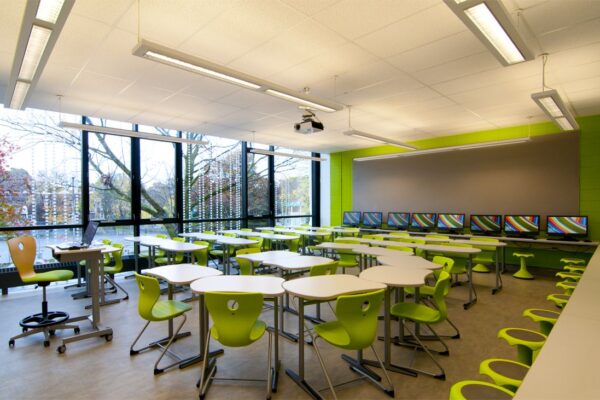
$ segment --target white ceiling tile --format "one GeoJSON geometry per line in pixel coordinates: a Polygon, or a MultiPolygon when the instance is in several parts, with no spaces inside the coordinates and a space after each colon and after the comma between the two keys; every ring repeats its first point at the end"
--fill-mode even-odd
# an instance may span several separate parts
{"type": "Polygon", "coordinates": [[[450,10],[446,5],[442,3],[387,26],[384,28],[362,37],[356,40],[357,44],[381,57],[388,57],[432,42],[465,30],[465,26],[450,10]]]}
{"type": "Polygon", "coordinates": [[[334,4],[341,0],[282,0],[282,2],[295,9],[300,12],[309,16],[313,15],[324,9],[329,7],[334,4]]]}
{"type": "Polygon", "coordinates": [[[237,111],[240,111],[240,108],[233,106],[219,103],[215,102],[208,102],[204,104],[200,108],[189,113],[179,115],[180,117],[189,118],[196,118],[200,122],[210,122],[219,123],[220,119],[229,114],[231,114],[237,111]]]}
{"type": "Polygon", "coordinates": [[[83,71],[78,75],[76,80],[72,84],[66,94],[70,96],[80,97],[90,97],[98,99],[101,101],[109,101],[116,97],[120,92],[128,86],[132,82],[88,71],[83,71]]]}
{"type": "Polygon", "coordinates": [[[79,70],[71,67],[64,66],[54,63],[55,64],[50,64],[45,67],[35,88],[35,91],[39,91],[57,94],[64,94],[68,92],[71,84],[79,72],[79,70]]]}
{"type": "Polygon", "coordinates": [[[140,109],[133,108],[120,104],[108,104],[103,106],[92,114],[88,116],[90,116],[118,121],[135,123],[137,121],[136,117],[139,117],[142,110],[140,109]]]}
{"type": "Polygon", "coordinates": [[[600,18],[597,18],[591,21],[562,29],[552,31],[537,37],[544,51],[551,54],[555,53],[562,50],[583,45],[591,44],[598,41],[600,37],[600,18]]]}
{"type": "Polygon", "coordinates": [[[419,47],[398,54],[387,59],[390,63],[406,72],[412,72],[421,70],[432,67],[486,51],[486,49],[471,31],[463,31],[457,33],[419,47]]]}
{"type": "Polygon", "coordinates": [[[79,0],[75,2],[70,14],[71,15],[77,15],[109,25],[113,25],[117,23],[127,11],[129,8],[134,7],[137,11],[136,0],[104,0],[100,1],[88,0],[79,0]]]}
{"type": "Polygon", "coordinates": [[[486,51],[481,53],[476,54],[433,67],[412,73],[415,78],[428,85],[434,85],[438,83],[450,81],[459,78],[491,70],[503,68],[489,52],[486,51]]]}
{"type": "Polygon", "coordinates": [[[596,18],[600,18],[600,2],[596,0],[571,0],[570,2],[576,1],[578,3],[576,7],[565,7],[565,0],[556,0],[547,2],[543,7],[533,7],[522,10],[522,17],[535,35],[542,35],[549,32],[562,30],[566,28],[574,27],[591,19],[596,18]]]}
{"type": "Polygon", "coordinates": [[[423,85],[417,81],[407,76],[400,76],[400,77],[390,79],[386,81],[381,81],[348,93],[340,95],[337,100],[345,104],[360,105],[367,104],[375,100],[395,96],[400,93],[414,90],[415,89],[423,87],[423,85]]]}
{"type": "Polygon", "coordinates": [[[117,104],[127,104],[131,105],[136,104],[144,104],[147,109],[173,95],[174,92],[163,89],[142,84],[138,82],[139,83],[134,83],[128,86],[113,99],[112,103],[117,104]]]}
{"type": "Polygon", "coordinates": [[[17,44],[18,34],[20,30],[22,20],[25,9],[25,2],[11,1],[2,3],[2,11],[0,14],[0,78],[2,82],[8,81],[12,65],[17,44]]]}

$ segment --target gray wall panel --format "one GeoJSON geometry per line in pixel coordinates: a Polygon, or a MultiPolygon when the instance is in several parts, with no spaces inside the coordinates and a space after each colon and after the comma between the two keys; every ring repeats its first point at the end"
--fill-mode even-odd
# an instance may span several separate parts
{"type": "Polygon", "coordinates": [[[579,211],[579,138],[577,134],[558,134],[535,138],[528,143],[391,159],[353,163],[353,209],[363,211],[383,211],[385,221],[388,211],[433,212],[460,212],[468,214],[540,214],[545,226],[545,216],[549,214],[577,215],[579,211]]]}

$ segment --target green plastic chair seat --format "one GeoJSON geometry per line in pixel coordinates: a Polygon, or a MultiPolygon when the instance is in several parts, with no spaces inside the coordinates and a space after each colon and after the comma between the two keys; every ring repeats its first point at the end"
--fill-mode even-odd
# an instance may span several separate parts
{"type": "Polygon", "coordinates": [[[574,291],[577,286],[578,282],[574,281],[562,281],[556,283],[556,287],[560,288],[564,290],[565,290],[565,294],[570,295],[574,291]]]}
{"type": "Polygon", "coordinates": [[[574,281],[578,281],[581,279],[582,275],[581,273],[570,272],[566,272],[562,271],[564,272],[559,272],[555,274],[555,276],[560,278],[574,281]]]}
{"type": "Polygon", "coordinates": [[[570,298],[570,295],[562,294],[549,294],[546,299],[551,301],[554,302],[557,307],[561,308],[565,306],[568,302],[570,298]]]}
{"type": "Polygon", "coordinates": [[[580,267],[568,265],[564,267],[564,270],[575,273],[581,273],[585,272],[586,268],[584,267],[580,267]]]}
{"type": "Polygon", "coordinates": [[[498,336],[500,338],[506,340],[509,345],[517,347],[518,360],[527,365],[531,365],[535,359],[536,355],[544,344],[547,338],[547,336],[539,332],[527,329],[519,328],[504,328],[499,331],[498,336]]]}
{"type": "Polygon", "coordinates": [[[62,281],[72,279],[74,275],[72,271],[68,270],[54,270],[46,272],[37,273],[33,276],[29,277],[23,277],[21,278],[24,283],[36,283],[51,282],[62,281]]]}
{"type": "Polygon", "coordinates": [[[416,322],[428,324],[433,324],[439,322],[440,318],[439,311],[425,305],[406,302],[402,302],[394,305],[391,309],[391,314],[400,318],[405,318],[416,322]]]}
{"type": "Polygon", "coordinates": [[[484,375],[488,376],[493,380],[496,385],[501,386],[512,391],[516,391],[521,384],[530,368],[525,364],[513,360],[492,358],[493,359],[487,359],[481,362],[479,372],[484,375]]]}
{"type": "Polygon", "coordinates": [[[515,252],[514,251],[513,256],[521,258],[521,257],[526,258],[534,257],[534,254],[532,253],[527,253],[515,252]]]}
{"type": "Polygon", "coordinates": [[[342,324],[338,321],[333,321],[320,324],[314,326],[314,331],[325,340],[329,343],[335,346],[342,348],[347,348],[351,342],[350,337],[348,333],[344,328],[342,324]]]}
{"type": "Polygon", "coordinates": [[[561,258],[560,262],[562,263],[576,265],[582,265],[586,264],[586,261],[584,259],[576,258],[572,258],[566,257],[568,258],[561,258]]]}
{"type": "MultiPolygon", "coordinates": [[[[252,342],[256,341],[262,337],[267,329],[267,325],[262,321],[258,320],[252,327],[249,334],[249,340],[252,342]]],[[[220,341],[220,337],[218,329],[214,325],[211,329],[211,335],[215,340],[220,341]]],[[[238,347],[245,346],[248,344],[241,344],[237,346],[230,345],[230,347],[238,347]]]]}
{"type": "Polygon", "coordinates": [[[157,301],[152,309],[152,317],[151,321],[155,322],[168,320],[179,316],[186,312],[191,310],[193,308],[188,304],[184,303],[174,300],[157,301]]]}
{"type": "Polygon", "coordinates": [[[522,315],[529,318],[535,322],[538,322],[540,325],[540,332],[546,335],[550,333],[560,314],[559,312],[543,309],[538,309],[532,308],[524,310],[522,315]]]}
{"type": "Polygon", "coordinates": [[[449,400],[481,400],[485,399],[504,400],[512,399],[514,397],[515,393],[507,389],[497,385],[482,381],[466,380],[455,383],[451,388],[449,395],[449,400]]]}

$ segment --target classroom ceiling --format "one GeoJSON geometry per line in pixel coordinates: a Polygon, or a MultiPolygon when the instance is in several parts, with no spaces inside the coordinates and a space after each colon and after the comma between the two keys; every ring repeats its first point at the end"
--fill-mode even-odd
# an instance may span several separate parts
{"type": "MultiPolygon", "coordinates": [[[[526,124],[548,120],[529,96],[542,87],[542,58],[504,68],[441,0],[138,0],[99,0],[77,0],[30,100],[29,107],[59,111],[58,95],[62,95],[61,111],[170,128],[197,131],[212,135],[313,151],[328,152],[369,147],[374,143],[342,135],[348,128],[348,109],[333,113],[316,112],[326,130],[308,136],[295,133],[292,126],[301,119],[301,111],[292,103],[131,55],[139,36],[301,92],[307,86],[313,95],[352,106],[352,128],[405,142],[472,131],[526,124]]],[[[576,116],[600,114],[600,0],[503,0],[504,5],[518,21],[519,28],[532,36],[529,43],[537,55],[548,53],[545,85],[557,89],[576,116]]],[[[0,19],[0,95],[4,98],[26,1],[3,1],[0,19]]]]}

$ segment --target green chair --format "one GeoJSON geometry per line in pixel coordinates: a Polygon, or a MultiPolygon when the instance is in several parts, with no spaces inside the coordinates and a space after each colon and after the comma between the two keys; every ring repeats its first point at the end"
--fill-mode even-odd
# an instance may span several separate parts
{"type": "Polygon", "coordinates": [[[12,262],[16,268],[20,278],[24,284],[35,284],[42,288],[42,296],[41,313],[34,314],[26,317],[19,322],[23,332],[9,339],[9,347],[14,347],[15,340],[35,334],[40,333],[44,333],[44,348],[50,345],[49,337],[53,335],[56,330],[69,329],[73,329],[76,334],[80,332],[78,325],[66,325],[70,322],[68,313],[60,311],[48,311],[48,304],[46,298],[46,287],[52,282],[64,281],[73,278],[73,272],[68,270],[53,270],[41,273],[36,273],[34,269],[34,265],[36,254],[36,241],[34,237],[30,236],[20,236],[8,240],[7,242],[12,262]]]}
{"type": "Polygon", "coordinates": [[[216,368],[216,360],[209,358],[209,345],[211,337],[223,345],[229,347],[245,347],[257,341],[267,332],[269,338],[267,360],[267,399],[271,399],[271,392],[272,334],[267,329],[266,323],[258,319],[262,311],[263,305],[263,295],[259,293],[246,293],[206,292],[205,297],[206,307],[213,321],[213,325],[210,329],[206,338],[200,384],[200,399],[204,399],[210,385],[215,378],[216,368]]]}
{"type": "MultiPolygon", "coordinates": [[[[475,272],[484,273],[490,273],[489,265],[495,264],[496,260],[496,246],[482,246],[478,245],[474,247],[476,247],[482,250],[480,253],[476,254],[473,258],[473,263],[475,264],[472,270],[475,272]]],[[[481,237],[477,237],[470,240],[483,242],[498,243],[499,239],[481,237]]]]}
{"type": "Polygon", "coordinates": [[[316,251],[317,252],[322,253],[322,250],[315,246],[317,245],[324,242],[331,242],[332,240],[332,235],[328,229],[318,229],[317,232],[322,233],[329,233],[329,235],[325,236],[317,236],[312,239],[313,243],[315,243],[314,245],[310,245],[306,247],[309,253],[314,255],[316,251]]]}
{"type": "MultiPolygon", "coordinates": [[[[454,259],[454,264],[449,272],[454,279],[452,284],[453,286],[462,284],[462,282],[458,280],[460,275],[467,275],[467,271],[469,259],[469,255],[465,254],[453,254],[450,258],[454,259]]],[[[445,246],[462,247],[469,248],[474,247],[469,244],[449,242],[450,243],[444,243],[445,246]]]]}
{"type": "MultiPolygon", "coordinates": [[[[444,351],[438,351],[439,354],[445,355],[449,355],[449,350],[445,343],[433,329],[431,325],[440,323],[447,319],[447,308],[444,297],[447,292],[450,281],[450,275],[445,271],[441,271],[438,277],[433,294],[432,298],[435,308],[430,307],[424,304],[408,302],[399,302],[392,306],[390,312],[393,316],[417,323],[426,324],[434,336],[444,347],[444,351]]],[[[423,349],[439,369],[439,373],[435,373],[417,369],[413,370],[432,376],[437,379],[445,380],[445,373],[442,367],[433,356],[430,349],[422,343],[418,335],[405,325],[405,327],[416,342],[412,344],[415,350],[423,349]]]]}
{"type": "Polygon", "coordinates": [[[426,233],[425,238],[440,239],[444,239],[449,241],[450,239],[451,238],[447,235],[441,234],[427,234],[426,233]]]}
{"type": "MultiPolygon", "coordinates": [[[[298,237],[298,238],[290,240],[286,240],[285,242],[287,246],[289,251],[296,253],[298,253],[299,248],[299,244],[300,238],[298,237]]],[[[286,233],[283,235],[290,236],[297,236],[294,232],[288,232],[290,233],[286,233]]]]}
{"type": "Polygon", "coordinates": [[[498,336],[500,338],[506,340],[509,345],[517,347],[517,359],[522,363],[531,366],[537,355],[547,338],[547,336],[539,332],[527,329],[519,328],[504,328],[499,331],[498,336]]]}
{"type": "Polygon", "coordinates": [[[410,237],[410,234],[407,232],[391,232],[390,235],[400,237],[410,237]]]}
{"type": "MultiPolygon", "coordinates": [[[[312,266],[309,271],[309,277],[328,275],[336,275],[339,262],[337,261],[333,261],[329,263],[312,266]]],[[[322,321],[321,317],[321,313],[320,304],[324,302],[315,300],[316,301],[305,301],[304,304],[305,306],[315,304],[316,306],[316,320],[320,322],[322,321]]],[[[327,300],[326,303],[330,304],[327,300]]]]}
{"type": "MultiPolygon", "coordinates": [[[[65,286],[65,289],[68,289],[72,287],[82,287],[81,281],[82,275],[81,273],[83,267],[84,269],[86,265],[86,260],[81,260],[77,269],[77,284],[69,285],[65,286]]],[[[104,266],[109,266],[112,262],[110,253],[103,253],[103,260],[104,266]]],[[[111,245],[112,241],[109,239],[104,239],[100,242],[105,245],[111,245]]]]}
{"type": "Polygon", "coordinates": [[[512,255],[520,259],[520,268],[517,272],[513,274],[513,277],[520,279],[525,279],[530,280],[534,278],[532,274],[527,270],[526,259],[534,257],[534,253],[526,253],[516,252],[512,255]]]}
{"type": "Polygon", "coordinates": [[[364,239],[375,240],[384,240],[384,239],[383,235],[379,234],[368,234],[366,235],[362,235],[363,240],[364,239]]]}
{"type": "Polygon", "coordinates": [[[394,387],[384,366],[373,346],[377,331],[377,324],[380,307],[384,296],[384,290],[360,294],[339,296],[336,303],[335,313],[337,320],[316,325],[314,331],[316,335],[313,340],[313,345],[330,389],[333,395],[337,399],[336,394],[316,340],[320,338],[334,346],[346,350],[352,350],[361,351],[370,347],[379,363],[388,383],[389,387],[385,387],[371,375],[362,371],[364,367],[358,368],[351,362],[350,369],[368,379],[390,396],[394,397],[394,387]]]}
{"type": "Polygon", "coordinates": [[[252,229],[250,228],[241,228],[240,231],[247,232],[252,232],[252,229]]]}
{"type": "Polygon", "coordinates": [[[561,258],[560,262],[564,264],[564,265],[563,269],[567,270],[571,272],[582,272],[584,271],[586,266],[586,262],[584,259],[567,257],[565,258],[561,258]]]}
{"type": "MultiPolygon", "coordinates": [[[[425,250],[419,248],[415,248],[415,255],[419,257],[425,258],[426,254],[427,254],[425,250]]],[[[416,244],[425,245],[426,243],[425,239],[415,238],[409,238],[410,242],[416,244]]],[[[399,238],[397,239],[393,239],[399,241],[403,238],[399,238]]]]}
{"type": "MultiPolygon", "coordinates": [[[[264,239],[263,244],[263,251],[268,251],[272,249],[272,241],[269,239],[264,239]]],[[[263,234],[269,235],[273,235],[275,232],[271,230],[264,230],[260,232],[263,234]]]]}
{"type": "Polygon", "coordinates": [[[566,281],[557,282],[555,286],[564,290],[566,295],[571,295],[577,286],[578,282],[565,280],[566,281]]]}
{"type": "Polygon", "coordinates": [[[391,246],[386,246],[387,249],[395,250],[405,252],[412,254],[414,253],[413,250],[413,248],[409,247],[402,246],[390,245],[391,246]]]}
{"type": "Polygon", "coordinates": [[[357,237],[360,231],[358,228],[344,228],[342,233],[341,234],[342,237],[357,237]]]}
{"type": "MultiPolygon", "coordinates": [[[[436,283],[442,271],[446,271],[449,275],[454,265],[454,260],[448,257],[442,256],[435,256],[432,261],[434,263],[442,266],[442,269],[433,271],[434,279],[435,277],[436,283]]],[[[420,286],[419,291],[420,297],[425,301],[430,302],[430,305],[435,306],[430,300],[433,296],[435,292],[435,285],[426,285],[420,286]]],[[[460,339],[460,332],[457,326],[446,315],[446,322],[454,329],[455,333],[450,335],[440,335],[440,337],[448,337],[454,339],[460,339]]],[[[405,288],[405,293],[414,295],[415,292],[414,288],[407,287],[409,288],[405,288]]],[[[448,296],[450,285],[449,285],[443,293],[444,297],[448,296]]]]}
{"type": "MultiPolygon", "coordinates": [[[[165,253],[165,252],[161,250],[163,256],[155,258],[155,262],[157,265],[178,264],[183,263],[184,259],[184,254],[182,253],[176,253],[174,257],[173,258],[169,258],[165,253]]],[[[181,237],[174,237],[170,239],[177,242],[185,243],[185,238],[181,237]]],[[[158,254],[158,249],[157,252],[158,254]]]]}
{"type": "Polygon", "coordinates": [[[247,238],[250,240],[255,240],[257,243],[247,245],[246,248],[255,248],[259,250],[260,251],[258,252],[263,251],[264,238],[259,236],[251,236],[247,238]]]}
{"type": "Polygon", "coordinates": [[[538,322],[540,327],[540,332],[545,335],[549,335],[559,316],[561,316],[559,312],[543,309],[530,308],[523,311],[523,316],[529,318],[535,322],[538,322]]]}
{"type": "Polygon", "coordinates": [[[551,294],[546,297],[546,299],[551,301],[559,308],[563,308],[568,302],[570,298],[570,295],[564,294],[551,294]]]}
{"type": "Polygon", "coordinates": [[[159,300],[160,296],[160,287],[157,279],[149,276],[141,275],[136,273],[135,275],[137,284],[139,289],[138,310],[140,317],[147,321],[143,328],[130,347],[130,357],[151,348],[158,347],[163,349],[158,359],[154,365],[154,375],[160,374],[165,370],[178,364],[177,362],[161,368],[157,367],[165,354],[170,353],[169,348],[177,336],[187,319],[185,313],[193,309],[189,304],[174,300],[159,300]],[[159,342],[154,342],[142,348],[138,349],[134,348],[140,338],[151,322],[159,322],[171,320],[180,316],[183,317],[181,322],[172,335],[166,346],[164,346],[159,342]]]}
{"type": "Polygon", "coordinates": [[[204,246],[207,246],[207,248],[199,250],[194,251],[192,252],[193,256],[194,259],[197,264],[201,266],[208,266],[209,256],[210,242],[204,241],[194,241],[193,244],[204,246]]]}
{"type": "Polygon", "coordinates": [[[581,279],[582,275],[581,273],[573,272],[568,272],[562,271],[555,274],[556,277],[570,281],[577,282],[581,279]]]}
{"type": "MultiPolygon", "coordinates": [[[[343,273],[345,273],[346,268],[350,268],[359,267],[357,259],[358,254],[350,250],[342,249],[337,249],[336,252],[339,257],[339,265],[342,269],[343,273]]],[[[350,238],[336,238],[335,243],[360,244],[360,241],[350,238]]]]}
{"type": "Polygon", "coordinates": [[[500,386],[490,383],[481,381],[469,380],[463,380],[465,381],[460,381],[452,385],[449,394],[449,400],[480,400],[484,399],[507,400],[514,398],[515,393],[500,386]]]}
{"type": "Polygon", "coordinates": [[[496,385],[500,386],[513,392],[517,391],[530,368],[529,366],[520,362],[506,359],[491,358],[493,359],[486,359],[480,363],[480,374],[490,377],[496,385]]]}
{"type": "MultiPolygon", "coordinates": [[[[225,250],[221,248],[215,249],[214,246],[213,247],[209,252],[210,255],[217,259],[223,259],[225,250]]],[[[236,235],[232,233],[226,233],[222,236],[233,237],[237,236],[236,235]]],[[[229,250],[229,256],[231,256],[233,251],[234,250],[229,250]]]]}
{"type": "Polygon", "coordinates": [[[104,269],[105,278],[112,286],[116,292],[117,288],[125,293],[125,297],[124,297],[119,300],[127,300],[129,297],[128,292],[120,285],[115,281],[115,274],[122,272],[123,266],[123,262],[122,257],[124,246],[123,244],[115,243],[111,245],[119,250],[111,253],[115,263],[111,266],[105,266],[104,269]]]}
{"type": "Polygon", "coordinates": [[[256,248],[243,248],[238,250],[236,255],[235,259],[239,267],[239,275],[254,275],[254,263],[250,260],[244,258],[236,257],[240,255],[249,254],[260,253],[260,249],[256,248]]]}

